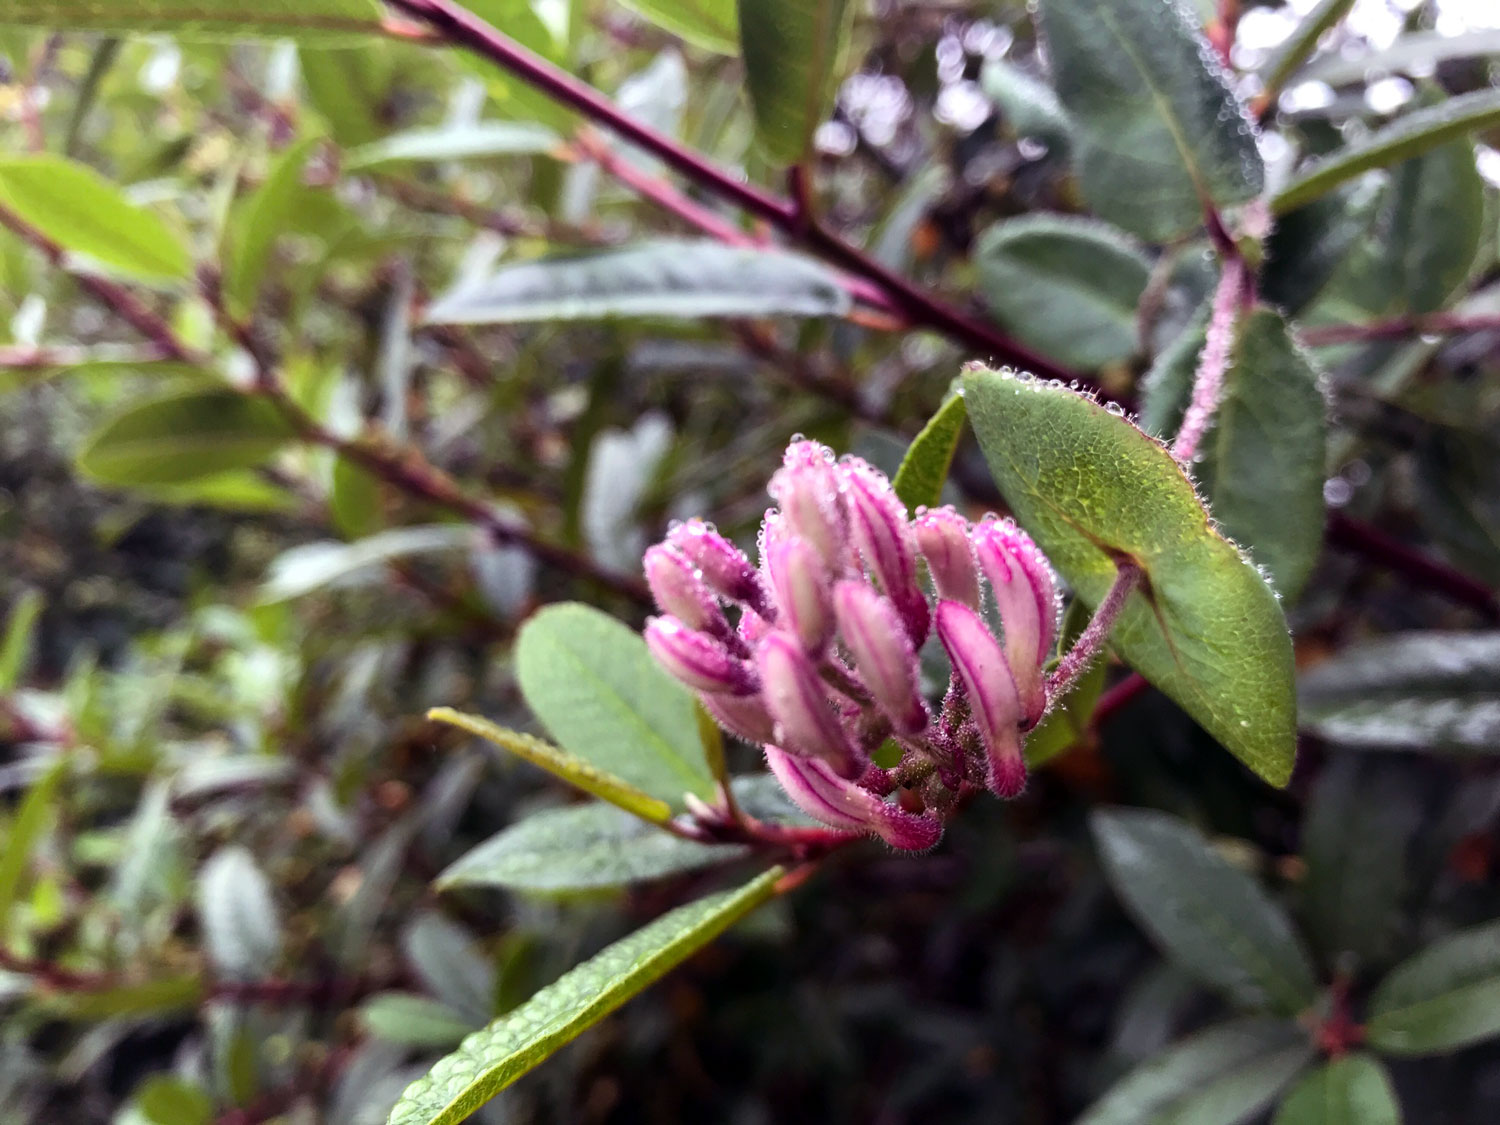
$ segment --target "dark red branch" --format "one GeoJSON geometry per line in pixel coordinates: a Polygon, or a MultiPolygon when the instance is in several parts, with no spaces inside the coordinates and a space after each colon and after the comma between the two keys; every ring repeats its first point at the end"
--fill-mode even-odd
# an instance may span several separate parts
{"type": "Polygon", "coordinates": [[[1330,513],[1327,529],[1327,539],[1330,544],[1359,554],[1373,562],[1475,610],[1488,621],[1500,623],[1500,599],[1491,587],[1445,563],[1432,558],[1375,527],[1338,512],[1330,513]]]}
{"type": "Polygon", "coordinates": [[[1453,313],[1440,313],[1420,316],[1399,317],[1362,324],[1326,325],[1302,328],[1299,335],[1305,345],[1320,346],[1344,343],[1399,339],[1419,335],[1457,335],[1500,330],[1500,315],[1481,315],[1469,316],[1453,313]]]}

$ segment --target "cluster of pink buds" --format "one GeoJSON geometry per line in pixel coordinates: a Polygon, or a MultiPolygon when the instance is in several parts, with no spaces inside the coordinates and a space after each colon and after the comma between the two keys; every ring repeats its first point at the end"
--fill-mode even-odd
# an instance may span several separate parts
{"type": "Polygon", "coordinates": [[[793,802],[815,819],[841,830],[876,834],[898,849],[923,850],[938,842],[944,816],[965,787],[986,786],[1003,797],[1015,797],[1026,785],[1023,739],[1049,705],[1043,668],[1056,638],[1059,601],[1055,573],[1031,539],[1011,522],[988,517],[974,525],[950,508],[908,514],[886,477],[859,458],[836,460],[831,450],[815,442],[795,439],[768,488],[777,506],[767,511],[759,538],[760,567],[704,521],[680,523],[644,555],[645,575],[663,616],[650,619],[644,635],[654,656],[671,674],[697,692],[706,708],[728,732],[764,747],[767,763],[793,802]],[[933,631],[949,657],[953,673],[942,707],[935,714],[922,690],[918,652],[933,631]],[[870,755],[889,739],[901,749],[901,763],[889,771],[873,765],[870,755]],[[922,575],[923,562],[936,596],[928,594],[922,575]]]}

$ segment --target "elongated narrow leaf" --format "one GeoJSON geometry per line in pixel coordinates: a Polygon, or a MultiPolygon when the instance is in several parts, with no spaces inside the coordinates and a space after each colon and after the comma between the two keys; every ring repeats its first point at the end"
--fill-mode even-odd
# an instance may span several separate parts
{"type": "Polygon", "coordinates": [[[281,950],[282,936],[270,883],[247,848],[231,846],[219,850],[206,862],[199,877],[197,908],[209,956],[218,974],[228,979],[247,980],[268,976],[281,950]]]}
{"type": "Polygon", "coordinates": [[[428,711],[427,717],[431,720],[451,724],[482,738],[551,773],[579,789],[650,822],[661,823],[670,818],[673,809],[667,802],[642,792],[625,781],[535,737],[501,727],[485,719],[444,708],[428,711]]]}
{"type": "Polygon", "coordinates": [[[633,9],[652,22],[692,44],[720,53],[733,55],[738,52],[738,30],[735,0],[621,0],[624,6],[633,9]]]}
{"type": "Polygon", "coordinates": [[[409,1086],[391,1113],[388,1125],[457,1125],[497,1093],[671,970],[774,894],[781,869],[772,869],[737,890],[722,892],[683,906],[602,951],[540,992],[516,1010],[466,1039],[456,1052],[439,1061],[426,1076],[409,1086]]]}
{"type": "Polygon", "coordinates": [[[620,886],[725,862],[743,855],[746,849],[735,846],[702,844],[676,837],[606,803],[551,809],[531,815],[468,852],[438,876],[438,887],[496,886],[521,891],[568,892],[620,886]]]}
{"type": "Polygon", "coordinates": [[[1142,251],[1127,237],[1107,225],[1076,217],[1033,215],[997,222],[981,236],[975,253],[983,294],[996,319],[1010,332],[1039,351],[1069,366],[1092,369],[1128,360],[1138,349],[1137,307],[1149,279],[1150,265],[1142,251]]]}
{"type": "Polygon", "coordinates": [[[1295,755],[1292,651],[1285,620],[1274,594],[1248,559],[1218,533],[1183,470],[1162,447],[1121,416],[1068,389],[1008,373],[979,370],[965,375],[965,397],[971,421],[995,481],[1015,514],[1086,604],[1096,607],[1115,578],[1115,557],[1130,557],[1144,570],[1150,595],[1132,594],[1111,634],[1111,645],[1141,674],[1176,701],[1219,742],[1272,784],[1286,784],[1295,755]]]}
{"type": "Polygon", "coordinates": [[[1368,138],[1319,160],[1290,181],[1271,200],[1271,209],[1278,215],[1292,211],[1318,198],[1356,176],[1373,168],[1384,167],[1418,156],[1450,141],[1500,124],[1500,90],[1483,90],[1449,99],[1437,105],[1417,110],[1374,132],[1368,138]]]}
{"type": "Polygon", "coordinates": [[[460,160],[498,156],[542,154],[556,149],[561,143],[557,134],[547,127],[533,123],[505,121],[408,130],[359,147],[346,154],[343,165],[346,170],[355,171],[397,163],[460,160]]]}
{"type": "Polygon", "coordinates": [[[85,165],[56,156],[36,154],[0,156],[0,204],[66,251],[84,255],[118,271],[142,278],[179,280],[191,274],[192,262],[181,240],[157,213],[129,202],[119,188],[85,165]]]}
{"type": "Polygon", "coordinates": [[[264,277],[277,236],[286,230],[307,192],[302,181],[303,170],[315,140],[310,137],[290,147],[274,161],[265,179],[253,193],[237,207],[228,229],[223,276],[223,295],[232,312],[239,317],[246,317],[254,307],[257,291],[264,277]]]}
{"type": "Polygon", "coordinates": [[[1200,226],[1206,201],[1220,208],[1248,201],[1260,192],[1264,173],[1249,119],[1229,88],[1222,68],[1184,7],[1172,0],[1042,0],[1037,9],[1058,96],[1071,122],[1072,142],[1083,192],[1094,214],[1149,240],[1165,241],[1200,226]]]}
{"type": "Polygon", "coordinates": [[[1225,861],[1194,828],[1167,814],[1139,810],[1098,811],[1092,818],[1093,830],[1109,880],[1139,925],[1183,968],[1247,1008],[1269,1008],[1285,1015],[1294,1015],[1315,1001],[1317,989],[1313,968],[1286,915],[1247,874],[1225,861]]]}
{"type": "Polygon", "coordinates": [[[835,275],[814,261],[787,251],[733,247],[718,242],[660,240],[597,253],[544,259],[505,266],[487,278],[463,284],[436,299],[426,312],[428,324],[470,324],[650,317],[684,319],[709,317],[804,316],[841,316],[850,308],[850,298],[835,275]]]}
{"type": "Polygon", "coordinates": [[[1355,0],[1324,0],[1306,16],[1260,71],[1263,88],[1273,95],[1281,91],[1292,76],[1315,51],[1322,36],[1342,20],[1353,6],[1355,0]]]}
{"type": "Polygon", "coordinates": [[[955,394],[948,397],[911,443],[892,482],[897,495],[911,513],[924,506],[931,507],[940,504],[945,482],[965,424],[966,412],[962,396],[955,394]]]}
{"type": "Polygon", "coordinates": [[[359,1007],[360,1022],[370,1035],[387,1042],[429,1050],[445,1050],[454,1048],[468,1035],[477,1030],[474,1021],[442,1002],[420,995],[398,992],[383,992],[370,997],[359,1007]]]}
{"type": "Polygon", "coordinates": [[[1448,60],[1500,55],[1500,29],[1475,29],[1458,35],[1436,31],[1404,32],[1386,49],[1360,53],[1330,52],[1312,62],[1297,75],[1299,81],[1318,81],[1337,87],[1368,82],[1372,74],[1409,74],[1423,76],[1432,74],[1436,65],[1448,60]]]}
{"type": "Polygon", "coordinates": [[[1275,1117],[1274,1125],[1401,1125],[1402,1115],[1389,1074],[1380,1060],[1360,1052],[1333,1059],[1309,1072],[1288,1095],[1275,1117]]]}
{"type": "Polygon", "coordinates": [[[41,1005],[50,1014],[87,1023],[94,1023],[117,1017],[141,1018],[191,1010],[202,1002],[205,982],[201,974],[194,973],[186,976],[165,977],[140,983],[126,984],[100,990],[48,993],[41,1000],[41,1005]]]}
{"type": "Polygon", "coordinates": [[[1368,1042],[1374,1048],[1391,1054],[1417,1055],[1447,1052],[1500,1034],[1500,923],[1491,923],[1456,933],[1435,943],[1397,967],[1382,982],[1371,999],[1366,1027],[1368,1042]]]}
{"type": "Polygon", "coordinates": [[[0,693],[10,693],[18,686],[30,655],[33,631],[44,607],[44,597],[39,591],[29,588],[21,593],[10,606],[5,618],[3,637],[0,641],[0,693]]]}
{"type": "Polygon", "coordinates": [[[226,388],[178,393],[141,402],[106,423],[87,440],[78,458],[79,467],[88,475],[104,483],[120,485],[169,484],[200,479],[232,469],[253,467],[265,461],[296,434],[287,419],[270,403],[226,388]]]}
{"type": "Polygon", "coordinates": [[[233,0],[13,0],[7,0],[0,12],[0,26],[143,34],[170,34],[189,38],[234,39],[250,36],[297,39],[325,44],[333,42],[358,44],[380,31],[380,13],[373,0],[261,0],[253,5],[233,0]]]}
{"type": "Polygon", "coordinates": [[[1372,748],[1410,748],[1478,754],[1500,753],[1500,632],[1478,633],[1418,632],[1357,645],[1309,669],[1299,680],[1302,725],[1329,741],[1372,748]]]}
{"type": "Polygon", "coordinates": [[[60,758],[47,766],[30,788],[10,819],[5,831],[3,852],[0,852],[0,942],[7,941],[13,907],[36,844],[51,823],[57,808],[57,794],[67,771],[66,761],[60,758]]]}
{"type": "Polygon", "coordinates": [[[1228,1125],[1248,1117],[1264,1107],[1312,1053],[1299,1029],[1288,1021],[1265,1018],[1245,1018],[1211,1028],[1171,1046],[1130,1072],[1079,1118],[1077,1125],[1157,1125],[1186,1119],[1228,1125]],[[1241,1094],[1238,1105],[1220,1117],[1202,1118],[1192,1114],[1194,1103],[1223,1083],[1237,1083],[1241,1094]]]}
{"type": "Polygon", "coordinates": [[[784,164],[801,164],[808,156],[815,131],[831,110],[837,82],[837,67],[848,33],[848,21],[853,9],[847,0],[742,0],[738,5],[740,44],[758,140],[771,159],[784,164]]]}
{"type": "Polygon", "coordinates": [[[303,544],[286,550],[272,562],[262,593],[264,601],[278,601],[301,597],[323,588],[342,586],[381,577],[383,564],[419,555],[462,552],[472,549],[477,537],[474,528],[461,524],[401,528],[379,533],[352,543],[325,541],[303,544]]]}
{"type": "Polygon", "coordinates": [[[707,799],[713,795],[713,781],[699,739],[695,697],[657,665],[640,636],[615,619],[581,604],[550,606],[532,617],[520,632],[516,648],[517,677],[526,700],[538,718],[564,749],[675,807],[687,791],[707,799]]]}

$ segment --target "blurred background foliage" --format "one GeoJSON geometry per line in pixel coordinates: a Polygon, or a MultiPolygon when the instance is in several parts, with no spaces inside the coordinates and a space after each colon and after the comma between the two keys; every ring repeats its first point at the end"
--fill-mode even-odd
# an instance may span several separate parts
{"type": "MultiPolygon", "coordinates": [[[[0,207],[58,220],[43,240],[82,257],[65,271],[39,239],[0,235],[0,669],[0,1119],[19,1122],[381,1122],[403,1086],[463,1035],[701,885],[694,874],[616,892],[561,896],[431,891],[432,876],[508,823],[568,798],[539,773],[421,715],[449,704],[528,730],[509,663],[514,630],[540,604],[576,597],[640,623],[639,553],[672,518],[703,514],[743,539],[767,506],[762,484],[791,434],[802,432],[891,469],[968,358],[990,358],[980,338],[876,301],[823,260],[767,249],[768,226],[489,64],[433,42],[398,16],[385,36],[117,35],[24,17],[68,7],[26,0],[0,21],[0,207]],[[102,271],[171,328],[170,347],[86,281],[102,271]],[[269,370],[291,414],[260,410],[269,370]]],[[[1380,974],[1438,938],[1500,917],[1500,605],[1500,290],[1497,281],[1500,14],[1485,0],[1199,1],[1187,10],[1256,114],[1270,194],[1394,120],[1480,98],[1470,126],[1277,215],[1258,282],[1312,355],[1328,403],[1326,436],[1314,393],[1265,444],[1204,468],[1212,490],[1249,494],[1239,535],[1281,588],[1306,676],[1300,766],[1285,792],[1257,782],[1167,700],[1112,668],[1101,708],[1017,803],[976,802],[927,857],[854,848],[499,1098],[480,1119],[518,1122],[1071,1121],[1131,1068],[1246,1004],[1170,930],[1178,908],[1120,868],[1131,834],[1159,830],[1287,906],[1326,996],[1361,1019],[1380,974]]],[[[822,226],[1060,373],[1134,405],[1157,433],[1175,429],[1215,280],[1210,231],[1084,156],[1129,131],[1055,73],[1024,5],[1000,0],[868,0],[850,5],[834,100],[805,153],[758,145],[753,111],[817,77],[740,60],[732,4],[659,0],[473,0],[468,7],[691,150],[781,193],[781,164],[801,158],[822,226]]],[[[1500,936],[1482,942],[1457,1002],[1481,1031],[1388,1063],[1409,1121],[1481,1123],[1500,1117],[1500,1053],[1474,1009],[1500,1009],[1500,936]]],[[[1278,1033],[1190,1081],[1258,1074],[1272,1095],[1175,1108],[1185,1121],[1255,1121],[1290,1079],[1278,1033]]],[[[976,447],[964,440],[948,494],[973,515],[1000,504],[976,447]]],[[[1248,426],[1283,398],[1263,387],[1241,403],[1248,426]]],[[[1319,1121],[1298,1089],[1285,1120],[1319,1121]]]]}

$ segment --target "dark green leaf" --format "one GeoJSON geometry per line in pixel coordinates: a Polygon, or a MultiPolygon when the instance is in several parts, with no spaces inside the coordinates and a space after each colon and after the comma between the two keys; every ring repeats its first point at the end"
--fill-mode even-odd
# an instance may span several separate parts
{"type": "Polygon", "coordinates": [[[474,324],[640,317],[676,318],[786,316],[841,316],[849,310],[851,300],[834,273],[810,259],[786,251],[732,247],[719,242],[658,240],[615,250],[526,262],[503,267],[487,278],[463,284],[436,299],[426,312],[427,324],[474,324]]]}
{"type": "Polygon", "coordinates": [[[561,146],[561,138],[552,130],[537,123],[507,122],[480,122],[470,125],[415,129],[397,133],[358,147],[346,154],[343,165],[346,170],[355,171],[397,163],[459,160],[510,155],[533,155],[551,152],[561,146]]]}
{"type": "Polygon", "coordinates": [[[265,461],[296,434],[287,419],[270,403],[226,388],[183,392],[148,400],[129,408],[94,432],[86,441],[77,461],[82,471],[101,482],[118,485],[171,484],[211,476],[231,469],[252,467],[265,461]]]}
{"type": "Polygon", "coordinates": [[[677,909],[609,947],[541,991],[516,1010],[466,1039],[456,1052],[439,1061],[427,1075],[408,1087],[389,1117],[389,1125],[457,1125],[497,1093],[668,972],[772,896],[782,871],[775,867],[739,889],[715,894],[677,909]]]}
{"type": "Polygon", "coordinates": [[[550,606],[532,617],[520,632],[516,649],[517,677],[526,700],[541,722],[564,749],[676,807],[686,791],[709,799],[715,790],[698,735],[695,697],[657,665],[640,636],[610,616],[580,604],[550,606]]]}
{"type": "Polygon", "coordinates": [[[360,1020],[370,1035],[388,1042],[429,1050],[445,1050],[453,1048],[477,1028],[474,1021],[445,1004],[425,996],[398,992],[383,992],[370,997],[359,1008],[360,1020]]]}
{"type": "Polygon", "coordinates": [[[132,204],[116,186],[85,165],[48,154],[0,156],[0,203],[64,250],[85,256],[127,274],[144,278],[182,280],[192,272],[192,262],[181,240],[156,212],[132,204]]]}
{"type": "Polygon", "coordinates": [[[379,531],[383,523],[380,480],[361,465],[344,456],[337,456],[332,471],[328,502],[331,516],[335,526],[340,533],[351,538],[368,537],[379,531]]]}
{"type": "Polygon", "coordinates": [[[430,910],[421,914],[402,932],[402,947],[413,970],[427,991],[469,1021],[469,1030],[479,1027],[495,1014],[491,1002],[496,986],[496,973],[493,965],[465,928],[430,910]]]}
{"type": "Polygon", "coordinates": [[[263,0],[251,6],[235,0],[8,0],[0,14],[0,27],[9,26],[143,34],[163,33],[192,38],[231,39],[254,36],[322,42],[341,41],[360,42],[380,30],[380,13],[373,0],[263,0]]]}
{"type": "Polygon", "coordinates": [[[1168,442],[1179,428],[1191,394],[1199,361],[1205,341],[1210,312],[1210,302],[1204,301],[1184,328],[1159,353],[1142,379],[1139,424],[1146,433],[1168,442]]]}
{"type": "Polygon", "coordinates": [[[1083,192],[1094,214],[1151,241],[1166,241],[1201,226],[1205,202],[1222,209],[1254,198],[1262,189],[1263,171],[1251,124],[1228,87],[1224,71],[1181,5],[1157,0],[1041,0],[1038,11],[1059,99],[1072,124],[1072,141],[1083,192]]]}
{"type": "Polygon", "coordinates": [[[981,236],[974,254],[984,296],[997,321],[1023,342],[1068,366],[1092,369],[1129,360],[1138,350],[1137,308],[1148,281],[1151,266],[1143,253],[1130,239],[1107,225],[1076,217],[1035,214],[997,222],[981,236]]]}
{"type": "Polygon", "coordinates": [[[695,45],[724,54],[736,54],[738,50],[738,30],[735,0],[620,0],[627,7],[633,9],[652,22],[695,45]]]}
{"type": "Polygon", "coordinates": [[[1299,693],[1302,726],[1331,741],[1374,748],[1414,748],[1490,755],[1500,750],[1500,633],[1421,632],[1356,645],[1306,671],[1300,678],[1299,693]]]}
{"type": "Polygon", "coordinates": [[[1389,1075],[1380,1060],[1361,1053],[1346,1055],[1329,1061],[1308,1073],[1287,1096],[1275,1118],[1275,1125],[1401,1125],[1402,1115],[1389,1075]]]}
{"type": "Polygon", "coordinates": [[[1214,529],[1188,478],[1167,451],[1121,416],[1066,388],[1005,373],[979,370],[965,376],[965,397],[973,427],[995,480],[1015,514],[1087,606],[1096,607],[1115,578],[1115,556],[1131,557],[1144,570],[1151,597],[1132,595],[1111,634],[1111,644],[1138,671],[1177,702],[1228,749],[1273,785],[1286,783],[1295,755],[1292,651],[1285,621],[1275,596],[1251,563],[1214,529]]]}
{"type": "Polygon", "coordinates": [[[1269,1008],[1283,1015],[1295,1015],[1313,1003],[1318,991],[1313,969],[1285,914],[1251,877],[1223,859],[1193,827],[1166,814],[1136,809],[1095,812],[1091,823],[1109,880],[1135,919],[1181,967],[1246,1008],[1269,1008]]]}
{"type": "Polygon", "coordinates": [[[1320,4],[1301,21],[1293,32],[1260,70],[1263,88],[1273,96],[1284,88],[1291,77],[1315,51],[1322,36],[1342,20],[1353,6],[1355,0],[1323,0],[1320,4]]]}
{"type": "Polygon", "coordinates": [[[19,685],[30,653],[33,632],[44,606],[44,598],[38,590],[26,588],[12,603],[6,616],[3,637],[0,641],[0,694],[9,694],[19,685]]]}
{"type": "Polygon", "coordinates": [[[1401,1055],[1417,1055],[1447,1052],[1500,1034],[1500,922],[1466,929],[1436,942],[1395,968],[1380,984],[1370,1002],[1366,1030],[1369,1045],[1383,1052],[1401,1055]]]}
{"type": "Polygon", "coordinates": [[[258,290],[266,272],[277,237],[284,232],[308,191],[302,183],[303,170],[315,141],[311,137],[289,148],[274,161],[261,185],[238,206],[227,233],[222,286],[225,301],[233,314],[244,319],[254,307],[258,290]]]}
{"type": "Polygon", "coordinates": [[[1385,214],[1377,222],[1377,236],[1382,244],[1378,262],[1393,292],[1395,312],[1430,313],[1442,308],[1468,275],[1485,232],[1485,186],[1476,166],[1474,146],[1465,138],[1436,148],[1419,157],[1401,163],[1391,170],[1392,179],[1385,214]]]}
{"type": "Polygon", "coordinates": [[[948,397],[908,447],[892,483],[897,495],[911,513],[924,506],[933,507],[941,503],[942,491],[967,418],[962,396],[954,394],[948,397]]]}
{"type": "Polygon", "coordinates": [[[185,976],[167,977],[136,984],[127,984],[101,990],[52,993],[44,996],[41,1002],[46,1011],[64,1019],[72,1019],[87,1023],[96,1023],[117,1017],[140,1018],[192,1010],[202,1002],[204,987],[203,978],[197,973],[185,976]]]}
{"type": "Polygon", "coordinates": [[[1352,183],[1280,217],[1266,243],[1266,259],[1261,278],[1261,290],[1267,301],[1294,315],[1314,301],[1371,226],[1380,192],[1371,190],[1366,182],[1352,183]]]}
{"type": "Polygon", "coordinates": [[[759,0],[737,4],[741,52],[759,143],[772,159],[783,164],[801,164],[808,157],[814,134],[831,110],[837,82],[837,68],[847,37],[853,7],[845,0],[759,0]]]}
{"type": "Polygon", "coordinates": [[[438,887],[497,886],[532,892],[568,892],[620,886],[722,863],[745,855],[743,847],[706,845],[678,838],[610,804],[590,804],[547,810],[531,815],[471,850],[444,871],[437,880],[438,887]]]}
{"type": "Polygon", "coordinates": [[[984,92],[999,106],[1006,122],[1017,136],[1040,138],[1053,145],[1066,146],[1071,125],[1053,89],[1044,82],[997,55],[986,60],[981,73],[981,82],[984,92]]]}

